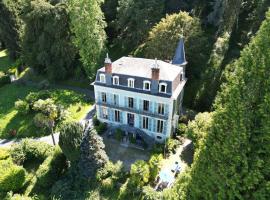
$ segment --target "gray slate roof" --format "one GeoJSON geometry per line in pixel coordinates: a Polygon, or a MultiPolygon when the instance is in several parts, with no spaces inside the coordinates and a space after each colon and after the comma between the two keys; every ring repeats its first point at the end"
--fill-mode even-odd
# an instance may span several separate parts
{"type": "MultiPolygon", "coordinates": [[[[123,57],[119,59],[112,63],[112,73],[114,74],[127,75],[132,77],[133,76],[146,78],[151,79],[152,72],[151,69],[155,64],[155,60],[151,59],[140,58],[128,57],[123,57]]],[[[157,60],[158,67],[160,68],[160,80],[173,81],[182,70],[182,67],[177,66],[160,60],[157,60]]],[[[105,72],[105,66],[98,70],[101,72],[105,72]]]]}
{"type": "Polygon", "coordinates": [[[175,54],[173,59],[172,64],[179,65],[185,65],[187,64],[185,54],[184,39],[181,37],[178,43],[177,48],[175,52],[175,54]]]}

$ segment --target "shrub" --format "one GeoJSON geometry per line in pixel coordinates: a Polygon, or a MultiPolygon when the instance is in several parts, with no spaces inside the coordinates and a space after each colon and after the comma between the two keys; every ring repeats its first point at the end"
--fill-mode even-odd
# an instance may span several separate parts
{"type": "Polygon", "coordinates": [[[181,123],[178,125],[178,129],[177,132],[179,136],[183,136],[185,133],[187,129],[187,125],[183,123],[181,123]]]}
{"type": "Polygon", "coordinates": [[[130,176],[131,183],[134,187],[139,188],[148,183],[150,177],[150,173],[149,166],[145,161],[141,160],[137,160],[134,164],[131,165],[130,176]]]}
{"type": "Polygon", "coordinates": [[[161,193],[154,190],[155,189],[150,186],[144,186],[142,190],[142,196],[141,200],[159,200],[163,199],[162,196],[162,194],[161,193]]]}
{"type": "Polygon", "coordinates": [[[162,154],[156,154],[152,155],[149,161],[150,173],[150,180],[153,181],[155,180],[156,176],[157,176],[161,166],[161,161],[162,163],[163,158],[162,154]]]}
{"type": "Polygon", "coordinates": [[[50,120],[47,116],[42,113],[38,113],[34,116],[33,121],[34,125],[39,128],[49,128],[52,124],[52,120],[50,120]]]}
{"type": "Polygon", "coordinates": [[[112,191],[114,187],[114,183],[115,183],[111,177],[107,178],[101,181],[101,187],[102,191],[112,191]]]}
{"type": "Polygon", "coordinates": [[[96,128],[97,133],[100,135],[101,135],[106,131],[107,127],[108,126],[104,123],[99,123],[99,124],[96,128]]]}
{"type": "Polygon", "coordinates": [[[33,106],[33,110],[38,111],[53,119],[57,118],[57,106],[55,105],[53,100],[49,98],[45,100],[41,99],[40,99],[35,102],[34,102],[33,106]]]}
{"type": "Polygon", "coordinates": [[[175,153],[176,148],[180,145],[180,142],[179,141],[175,139],[169,138],[166,142],[166,151],[169,153],[175,153]]]}
{"type": "Polygon", "coordinates": [[[82,140],[84,131],[83,127],[80,123],[74,122],[66,122],[68,123],[64,123],[60,126],[59,133],[60,131],[59,140],[59,145],[61,148],[63,152],[69,161],[73,162],[78,160],[80,155],[80,147],[82,140]]]}
{"type": "Polygon", "coordinates": [[[116,163],[115,164],[109,161],[109,162],[106,163],[104,167],[98,170],[96,177],[98,181],[101,181],[105,179],[110,177],[114,180],[118,180],[122,178],[123,176],[123,163],[120,161],[119,161],[116,163]]]}
{"type": "Polygon", "coordinates": [[[116,140],[121,141],[122,141],[124,134],[124,132],[119,128],[117,129],[116,130],[114,136],[116,140]]]}
{"type": "Polygon", "coordinates": [[[23,167],[15,165],[12,161],[13,160],[7,159],[9,160],[0,160],[0,170],[1,174],[0,179],[0,191],[4,192],[11,191],[17,191],[23,187],[25,181],[26,173],[23,167]]]}
{"type": "Polygon", "coordinates": [[[163,154],[164,152],[164,144],[159,143],[155,143],[152,150],[152,154],[163,154]]]}
{"type": "Polygon", "coordinates": [[[135,138],[133,134],[129,134],[129,141],[133,144],[137,143],[136,142],[136,136],[135,138]]]}
{"type": "Polygon", "coordinates": [[[100,122],[97,118],[96,114],[93,118],[93,125],[96,126],[94,127],[99,126],[100,122]]]}
{"type": "Polygon", "coordinates": [[[26,101],[20,100],[19,100],[15,102],[15,108],[18,112],[19,113],[24,115],[28,114],[30,109],[29,105],[26,101]]]}
{"type": "Polygon", "coordinates": [[[0,160],[4,160],[8,158],[9,157],[9,153],[8,149],[4,148],[0,148],[0,160]]]}
{"type": "Polygon", "coordinates": [[[7,75],[4,75],[0,76],[0,87],[1,87],[7,84],[11,83],[10,77],[7,75]]]}
{"type": "Polygon", "coordinates": [[[42,90],[44,91],[35,92],[31,92],[27,95],[25,99],[28,103],[29,104],[31,105],[29,106],[33,106],[33,105],[37,100],[41,99],[45,100],[46,99],[51,98],[51,93],[47,90],[42,90]]]}
{"type": "Polygon", "coordinates": [[[10,153],[11,157],[15,163],[19,164],[23,164],[25,161],[32,160],[37,160],[42,161],[46,159],[49,155],[51,155],[53,148],[52,146],[46,143],[42,142],[35,141],[30,139],[23,139],[21,142],[16,144],[12,146],[10,153]]]}
{"type": "Polygon", "coordinates": [[[34,198],[36,197],[32,198],[27,196],[25,196],[18,194],[13,194],[13,192],[8,192],[7,195],[4,200],[32,200],[37,199],[39,198],[34,198]]]}
{"type": "Polygon", "coordinates": [[[39,167],[36,173],[37,181],[36,186],[39,187],[43,188],[47,188],[56,182],[63,173],[65,170],[67,166],[66,165],[66,158],[59,147],[56,147],[54,152],[51,156],[47,157],[44,161],[39,167]]]}

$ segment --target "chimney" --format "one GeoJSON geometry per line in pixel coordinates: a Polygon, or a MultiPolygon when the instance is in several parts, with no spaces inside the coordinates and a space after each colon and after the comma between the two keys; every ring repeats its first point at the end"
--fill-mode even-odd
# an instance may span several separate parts
{"type": "Polygon", "coordinates": [[[110,58],[109,57],[108,52],[104,62],[105,70],[106,73],[108,74],[112,74],[112,63],[110,58]]]}
{"type": "Polygon", "coordinates": [[[160,70],[157,63],[157,59],[155,59],[155,63],[153,67],[151,68],[152,72],[152,80],[157,80],[158,81],[159,80],[160,70]]]}
{"type": "Polygon", "coordinates": [[[152,72],[152,75],[151,80],[152,78],[151,85],[151,92],[152,94],[156,94],[158,93],[158,89],[160,74],[160,69],[157,62],[157,59],[155,59],[155,63],[153,67],[151,68],[152,72]]]}

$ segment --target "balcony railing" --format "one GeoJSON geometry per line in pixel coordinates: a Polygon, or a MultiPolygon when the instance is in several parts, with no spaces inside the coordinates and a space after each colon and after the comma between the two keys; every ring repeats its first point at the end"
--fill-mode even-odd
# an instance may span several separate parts
{"type": "Polygon", "coordinates": [[[100,106],[108,107],[110,108],[117,109],[128,112],[135,113],[141,115],[149,116],[152,117],[161,119],[166,120],[168,119],[168,115],[163,115],[156,113],[151,112],[149,111],[139,110],[136,108],[122,107],[124,106],[116,105],[112,104],[103,102],[97,102],[96,104],[100,106]]]}

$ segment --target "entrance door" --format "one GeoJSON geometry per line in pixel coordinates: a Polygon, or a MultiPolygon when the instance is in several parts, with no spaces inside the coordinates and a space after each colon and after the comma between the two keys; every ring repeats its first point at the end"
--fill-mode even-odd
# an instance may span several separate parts
{"type": "Polygon", "coordinates": [[[127,114],[127,122],[129,126],[134,127],[134,114],[128,113],[127,114]]]}

